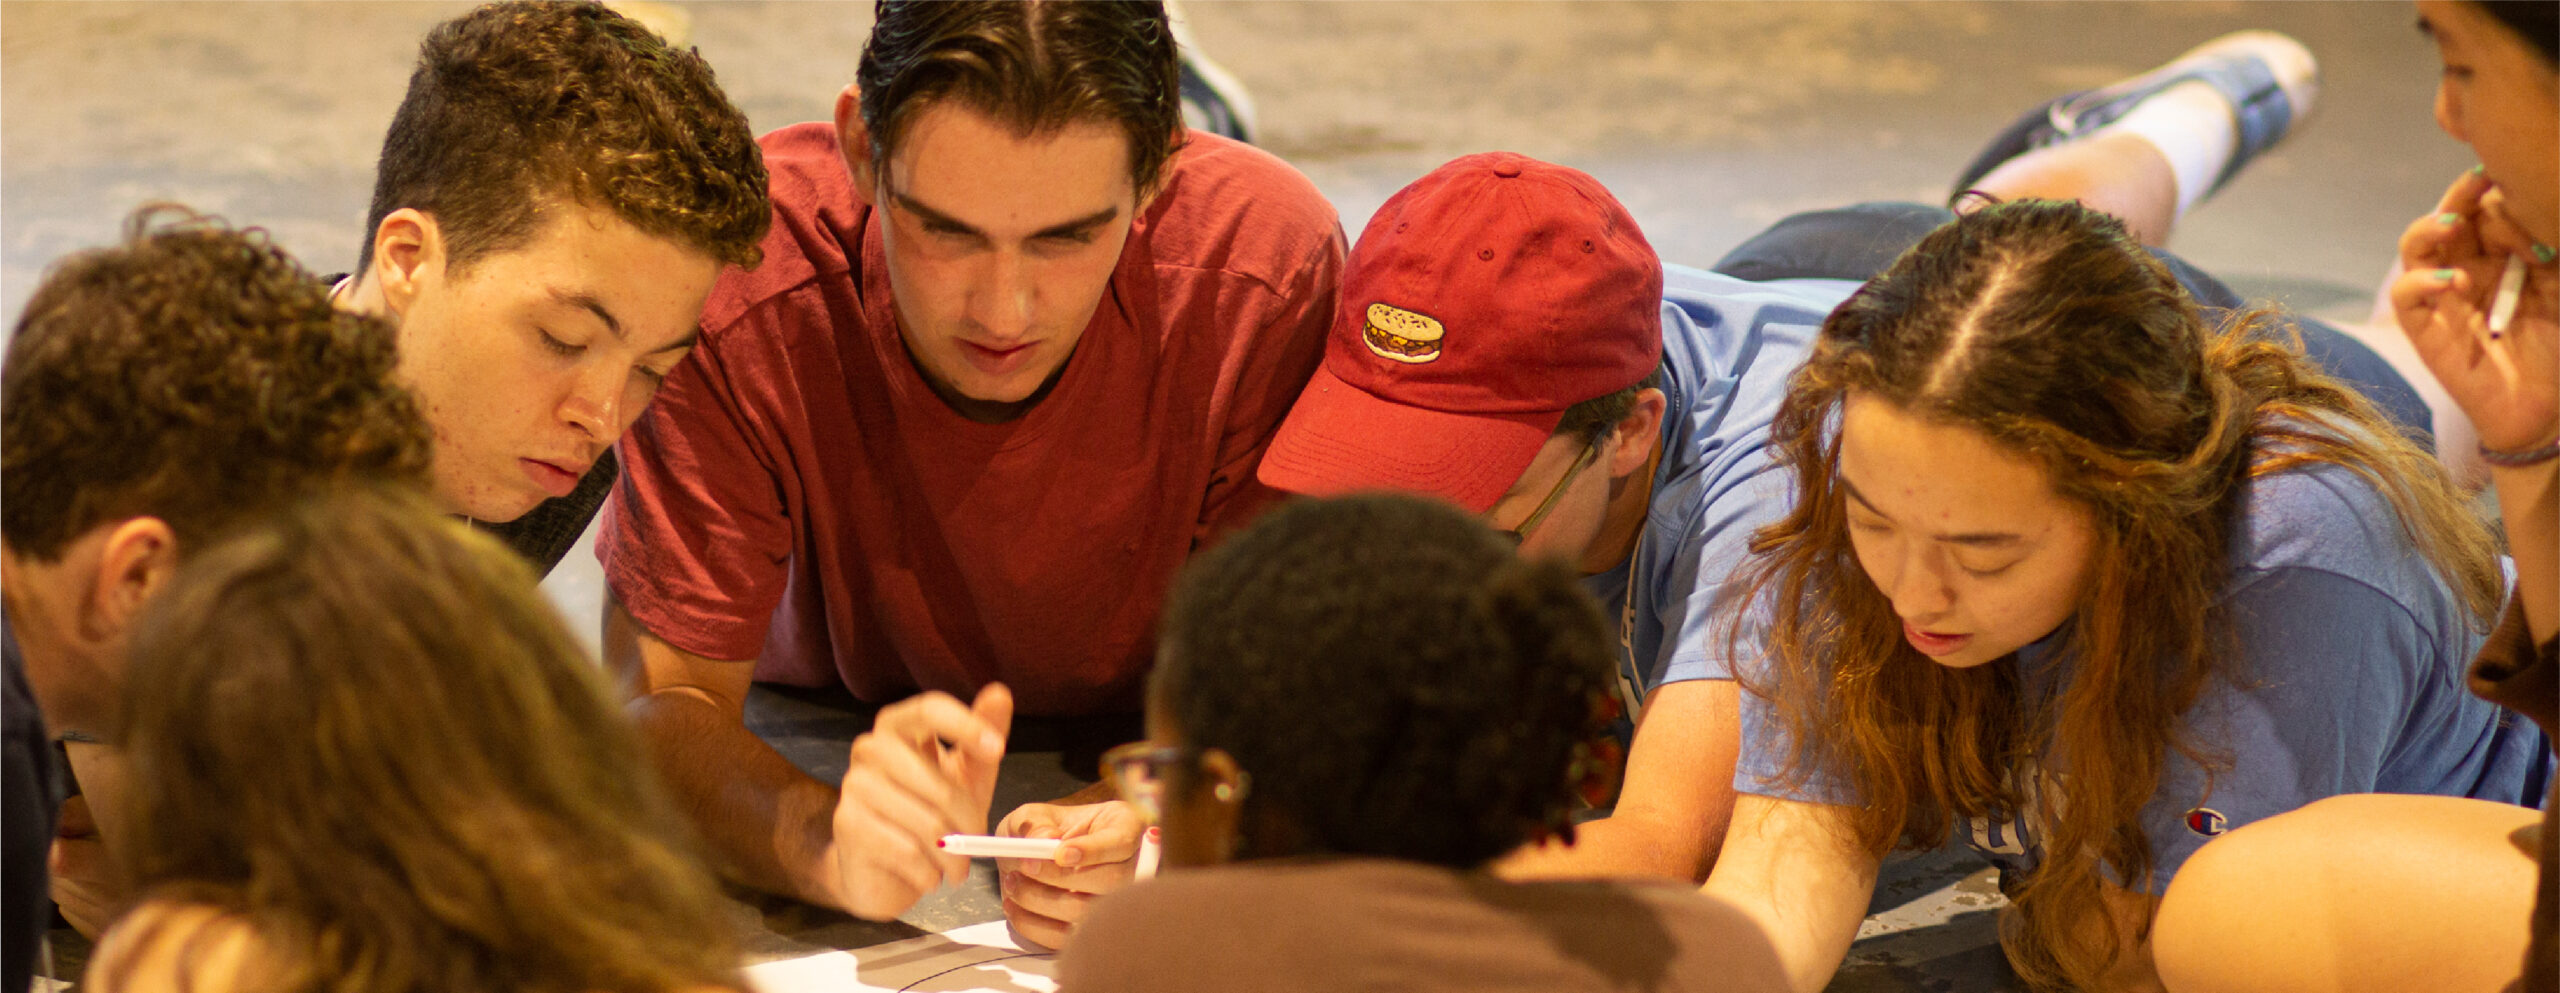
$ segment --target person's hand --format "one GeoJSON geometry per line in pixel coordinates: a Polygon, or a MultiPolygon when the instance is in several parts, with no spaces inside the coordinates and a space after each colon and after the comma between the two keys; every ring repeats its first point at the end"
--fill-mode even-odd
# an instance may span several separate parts
{"type": "Polygon", "coordinates": [[[2481,174],[2467,173],[2450,187],[2433,215],[2412,222],[2399,244],[2404,272],[2391,284],[2389,296],[2396,317],[2420,357],[2472,422],[2484,447],[2518,452],[2545,443],[2560,432],[2560,263],[2539,260],[2532,239],[2506,215],[2503,195],[2481,174]],[[2527,273],[2523,295],[2505,332],[2493,340],[2486,327],[2498,285],[2511,258],[2525,259],[2527,273]]]}
{"type": "Polygon", "coordinates": [[[995,833],[1004,836],[1063,839],[1056,860],[1000,859],[999,878],[1005,913],[1017,934],[1051,949],[1062,947],[1073,928],[1081,922],[1092,899],[1126,886],[1133,878],[1134,862],[1145,825],[1133,806],[1118,800],[1079,805],[1025,804],[1006,817],[995,833]]]}
{"type": "Polygon", "coordinates": [[[47,860],[52,897],[65,919],[79,932],[94,941],[117,916],[125,899],[124,887],[108,857],[85,796],[68,797],[61,808],[54,839],[47,860]]]}
{"type": "Polygon", "coordinates": [[[927,692],[880,710],[872,730],[854,740],[833,821],[826,861],[833,895],[841,909],[874,921],[893,918],[942,884],[966,879],[970,860],[938,849],[939,838],[950,833],[983,834],[1013,709],[1009,690],[992,683],[968,707],[943,692],[927,692]]]}

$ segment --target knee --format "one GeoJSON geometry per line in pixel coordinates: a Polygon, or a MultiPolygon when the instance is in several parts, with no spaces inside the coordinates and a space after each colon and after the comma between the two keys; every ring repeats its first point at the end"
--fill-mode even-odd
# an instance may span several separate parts
{"type": "Polygon", "coordinates": [[[2148,942],[2164,985],[2176,993],[2261,988],[2252,973],[2271,936],[2269,928],[2303,923],[2290,903],[2302,897],[2304,881],[2328,875],[2320,865],[2326,852],[2334,854],[2338,821],[2353,814],[2330,799],[2241,827],[2206,844],[2183,864],[2160,900],[2148,942]]]}

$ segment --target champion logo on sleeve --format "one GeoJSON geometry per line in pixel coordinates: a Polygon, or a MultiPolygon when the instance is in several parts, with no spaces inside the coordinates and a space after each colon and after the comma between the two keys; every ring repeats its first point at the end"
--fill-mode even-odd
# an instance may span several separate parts
{"type": "Polygon", "coordinates": [[[2199,836],[2210,837],[2221,835],[2228,830],[2227,818],[2221,813],[2209,808],[2199,807],[2191,809],[2184,814],[2184,823],[2190,831],[2199,836]]]}

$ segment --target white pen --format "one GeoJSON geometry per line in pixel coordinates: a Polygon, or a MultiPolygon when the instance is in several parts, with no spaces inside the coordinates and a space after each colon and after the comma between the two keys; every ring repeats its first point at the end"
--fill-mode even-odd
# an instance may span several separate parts
{"type": "Polygon", "coordinates": [[[1054,859],[1063,844],[1057,839],[1020,838],[962,834],[950,834],[941,837],[936,844],[939,848],[950,853],[975,858],[1013,858],[1054,859]]]}
{"type": "Polygon", "coordinates": [[[2493,302],[2487,326],[2492,337],[2502,335],[2509,325],[2518,306],[2527,270],[2523,257],[2519,255],[2510,255],[2493,302]]]}
{"type": "Polygon", "coordinates": [[[1134,879],[1150,879],[1157,871],[1161,851],[1160,828],[1156,826],[1149,826],[1143,834],[1140,847],[1135,858],[1134,879]]]}

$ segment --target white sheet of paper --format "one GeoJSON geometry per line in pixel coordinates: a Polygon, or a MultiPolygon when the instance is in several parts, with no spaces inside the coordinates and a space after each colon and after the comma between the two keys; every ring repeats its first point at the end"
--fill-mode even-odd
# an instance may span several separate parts
{"type": "Polygon", "coordinates": [[[752,966],[744,971],[751,986],[760,993],[906,993],[958,993],[965,990],[995,993],[1054,993],[1052,954],[1025,950],[1013,941],[1006,923],[1000,920],[855,950],[832,952],[752,966]]]}

